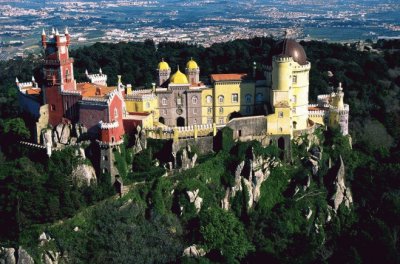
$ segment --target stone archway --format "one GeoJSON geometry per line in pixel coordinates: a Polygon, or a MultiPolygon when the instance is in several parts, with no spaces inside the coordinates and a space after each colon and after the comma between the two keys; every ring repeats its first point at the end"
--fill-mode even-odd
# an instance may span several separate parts
{"type": "Polygon", "coordinates": [[[159,123],[164,124],[165,124],[165,120],[164,117],[159,117],[159,123]]]}
{"type": "Polygon", "coordinates": [[[182,117],[178,117],[177,120],[176,125],[177,123],[177,127],[184,127],[185,125],[185,119],[182,117]]]}

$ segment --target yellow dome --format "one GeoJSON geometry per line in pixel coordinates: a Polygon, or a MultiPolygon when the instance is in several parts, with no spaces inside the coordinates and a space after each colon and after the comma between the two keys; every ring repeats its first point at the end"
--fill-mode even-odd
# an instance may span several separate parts
{"type": "Polygon", "coordinates": [[[162,58],[162,60],[158,65],[158,69],[161,70],[166,70],[170,69],[170,68],[167,62],[165,62],[162,58]]]}
{"type": "Polygon", "coordinates": [[[188,61],[186,65],[186,68],[191,69],[197,69],[198,67],[197,63],[191,58],[192,59],[188,61]]]}
{"type": "Polygon", "coordinates": [[[173,74],[170,80],[170,83],[177,84],[187,84],[189,83],[187,78],[186,75],[182,73],[179,69],[179,67],[177,71],[175,74],[173,74]]]}

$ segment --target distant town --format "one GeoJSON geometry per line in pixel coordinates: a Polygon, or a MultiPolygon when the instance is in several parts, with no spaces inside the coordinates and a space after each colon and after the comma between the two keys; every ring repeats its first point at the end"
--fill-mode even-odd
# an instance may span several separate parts
{"type": "Polygon", "coordinates": [[[115,1],[88,1],[82,0],[70,1],[22,0],[10,1],[0,0],[0,61],[18,57],[24,57],[38,49],[39,45],[36,37],[43,29],[50,33],[53,27],[63,30],[68,26],[75,47],[100,42],[119,42],[142,41],[150,39],[157,43],[164,41],[176,41],[190,43],[207,47],[215,43],[230,41],[236,39],[246,39],[258,36],[281,36],[284,29],[290,29],[292,36],[298,39],[309,40],[313,39],[340,42],[349,42],[369,39],[374,40],[381,38],[400,38],[400,7],[397,2],[392,0],[374,1],[325,1],[318,4],[311,0],[263,1],[259,0],[245,1],[241,0],[231,1],[204,0],[194,1],[129,1],[125,0],[115,1]]]}

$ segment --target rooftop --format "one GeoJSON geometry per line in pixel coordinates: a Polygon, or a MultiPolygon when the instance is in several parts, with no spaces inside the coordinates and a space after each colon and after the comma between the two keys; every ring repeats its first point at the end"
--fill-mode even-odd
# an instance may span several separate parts
{"type": "Polygon", "coordinates": [[[211,78],[213,82],[222,81],[240,81],[244,79],[247,75],[248,74],[243,73],[239,73],[237,74],[213,74],[212,73],[211,78]]]}

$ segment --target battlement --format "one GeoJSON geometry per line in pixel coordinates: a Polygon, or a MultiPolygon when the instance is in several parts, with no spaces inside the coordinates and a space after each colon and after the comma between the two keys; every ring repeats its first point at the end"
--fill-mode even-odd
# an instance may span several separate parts
{"type": "Polygon", "coordinates": [[[289,62],[293,62],[293,58],[288,56],[274,56],[273,59],[273,61],[280,62],[280,63],[289,62]]]}
{"type": "Polygon", "coordinates": [[[326,115],[327,113],[327,111],[325,110],[314,110],[316,111],[309,110],[309,116],[312,117],[319,117],[323,116],[322,117],[326,115]]]}
{"type": "Polygon", "coordinates": [[[101,120],[98,124],[101,129],[110,129],[119,127],[119,125],[118,121],[113,121],[115,122],[107,123],[102,121],[101,120]]]}
{"type": "Polygon", "coordinates": [[[181,127],[145,127],[143,128],[146,133],[148,137],[156,139],[173,139],[177,140],[181,138],[195,138],[208,136],[213,135],[216,130],[215,124],[203,124],[201,125],[197,125],[181,127]]]}
{"type": "Polygon", "coordinates": [[[329,110],[332,112],[335,112],[341,114],[348,114],[349,112],[349,106],[348,104],[344,104],[344,109],[340,109],[340,111],[337,107],[333,106],[332,107],[331,105],[329,110]]]}

